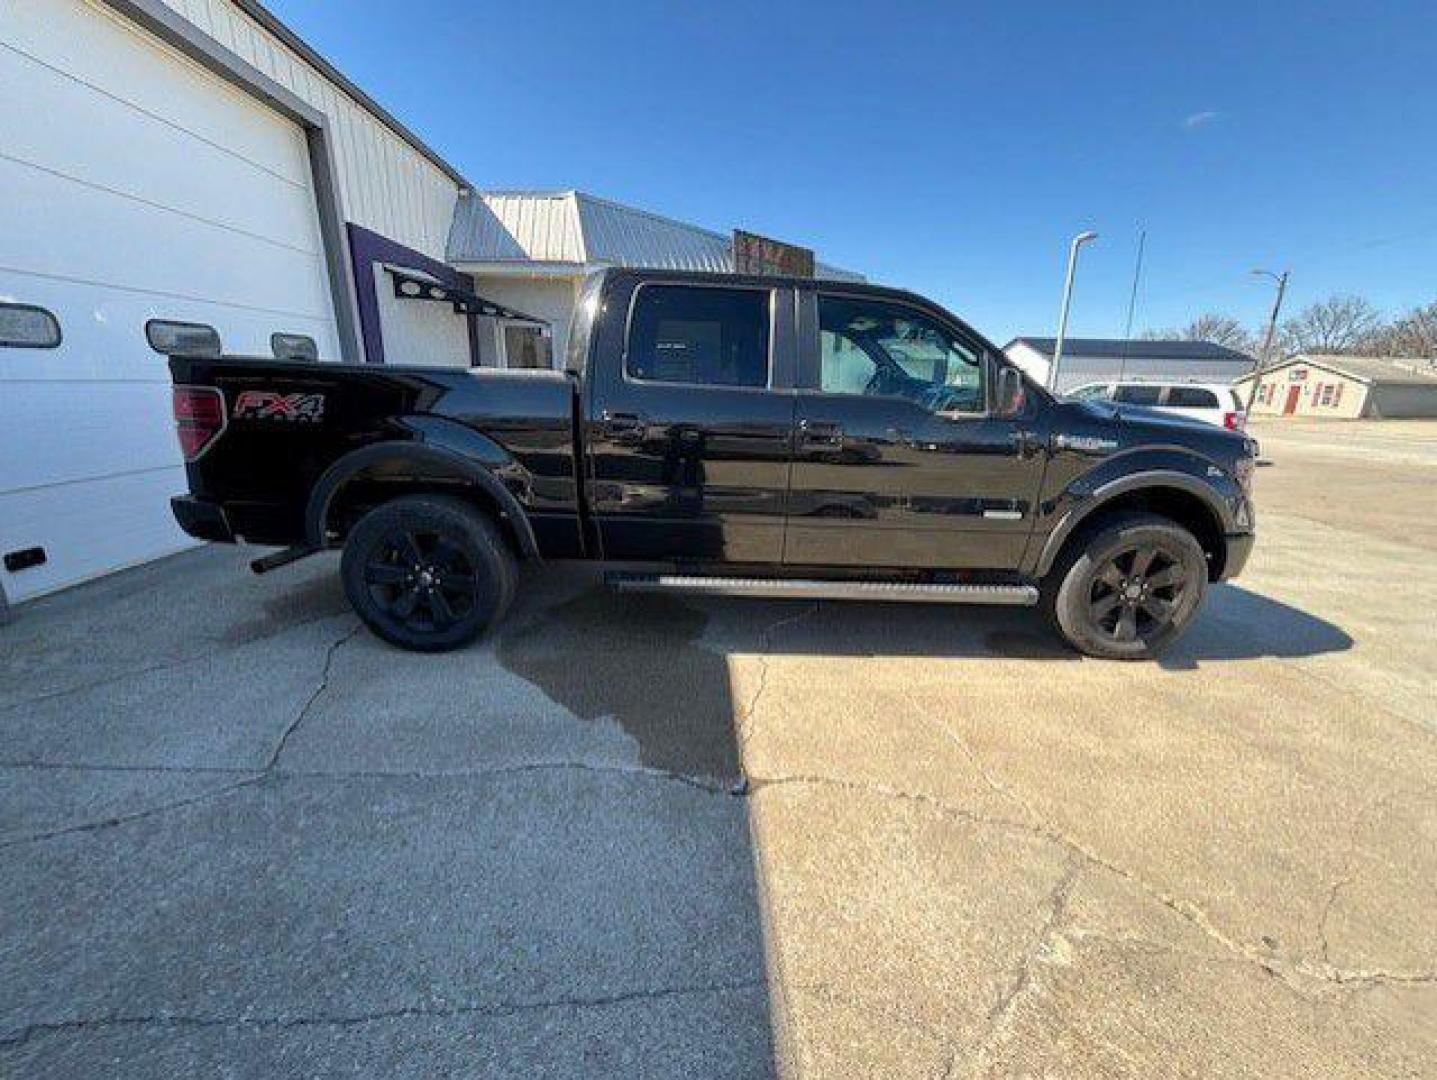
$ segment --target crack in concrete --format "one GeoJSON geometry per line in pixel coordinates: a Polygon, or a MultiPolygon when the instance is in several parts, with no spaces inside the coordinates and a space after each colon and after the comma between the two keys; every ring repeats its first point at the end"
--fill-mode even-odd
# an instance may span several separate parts
{"type": "Polygon", "coordinates": [[[930,806],[947,815],[977,824],[1021,831],[1062,847],[1089,863],[1128,882],[1191,925],[1235,957],[1283,980],[1294,992],[1308,997],[1302,978],[1330,985],[1357,987],[1384,985],[1424,985],[1437,983],[1437,971],[1342,968],[1308,961],[1284,962],[1224,934],[1199,905],[1165,891],[1129,869],[1113,861],[1047,822],[1017,791],[992,774],[970,745],[946,724],[930,717],[913,699],[904,697],[922,718],[940,730],[963,751],[987,786],[1016,804],[1031,818],[1031,822],[996,817],[956,806],[938,797],[893,789],[881,784],[822,776],[766,778],[752,782],[756,793],[787,783],[830,784],[851,789],[864,789],[884,797],[899,798],[930,806]]]}
{"type": "MultiPolygon", "coordinates": [[[[1061,930],[1074,887],[1083,869],[1083,860],[1074,853],[1070,855],[1066,866],[1048,897],[1044,919],[1033,945],[1021,958],[1011,983],[987,1013],[988,1030],[980,1040],[975,1055],[974,1069],[979,1072],[986,1068],[990,1055],[1009,1032],[1014,1017],[1022,1002],[1034,988],[1033,969],[1051,947],[1061,930]]],[[[956,1072],[963,1049],[955,1046],[948,1070],[950,1076],[956,1072]]]]}
{"type": "Polygon", "coordinates": [[[118,814],[15,838],[0,843],[0,850],[66,836],[102,830],[189,808],[244,788],[268,777],[274,772],[280,754],[289,738],[298,728],[327,687],[334,656],[340,647],[355,637],[362,627],[356,624],[328,646],[317,687],[307,698],[290,724],[286,727],[264,766],[260,769],[245,770],[240,780],[197,794],[159,804],[125,814],[118,814]]]}
{"type": "MultiPolygon", "coordinates": [[[[210,638],[205,643],[214,647],[168,660],[131,669],[86,683],[54,690],[0,706],[0,716],[64,697],[83,693],[117,683],[151,674],[168,671],[228,655],[238,646],[225,643],[220,639],[210,638]]],[[[323,621],[336,619],[342,616],[330,613],[288,623],[271,633],[246,640],[238,648],[270,641],[292,631],[323,621]]]]}
{"type": "Polygon", "coordinates": [[[820,611],[820,604],[814,601],[803,611],[777,619],[765,627],[760,633],[759,672],[756,689],[740,713],[737,734],[740,750],[750,737],[760,701],[767,689],[769,672],[776,635],[781,629],[799,623],[820,611]]]}
{"type": "Polygon", "coordinates": [[[0,843],[0,850],[71,835],[104,830],[194,806],[236,791],[265,779],[265,773],[252,773],[242,780],[182,799],[168,802],[129,813],[116,815],[15,838],[0,843]]]}
{"type": "Polygon", "coordinates": [[[357,624],[328,646],[317,686],[304,703],[292,721],[282,732],[264,767],[266,773],[274,770],[288,742],[304,722],[313,706],[328,688],[333,662],[338,651],[358,634],[362,628],[362,624],[357,624]]]}
{"type": "Polygon", "coordinates": [[[1046,821],[1025,798],[990,771],[970,744],[947,724],[932,717],[913,699],[905,696],[910,706],[925,720],[945,734],[967,757],[986,784],[997,793],[1015,802],[1033,818],[1035,832],[1078,854],[1091,863],[1108,871],[1129,882],[1195,927],[1229,951],[1242,956],[1275,975],[1287,969],[1285,965],[1230,937],[1213,924],[1207,914],[1200,906],[1168,892],[1147,881],[1132,871],[1114,862],[1046,821]]]}
{"type": "Polygon", "coordinates": [[[1323,908],[1320,914],[1317,929],[1322,965],[1332,971],[1339,970],[1331,963],[1328,925],[1340,892],[1350,884],[1354,877],[1358,851],[1358,836],[1365,823],[1394,797],[1396,793],[1384,793],[1376,796],[1360,811],[1353,816],[1347,848],[1342,869],[1330,888],[1323,908]]]}
{"type": "Polygon", "coordinates": [[[389,1020],[425,1019],[446,1019],[475,1016],[501,1018],[532,1012],[566,1009],[602,1008],[676,998],[728,994],[768,988],[766,979],[760,978],[685,986],[645,988],[602,995],[578,995],[548,999],[439,1006],[412,1005],[345,1015],[291,1016],[205,1016],[165,1013],[32,1022],[0,1038],[0,1048],[14,1050],[38,1035],[61,1033],[82,1033],[109,1028],[157,1026],[201,1029],[223,1027],[252,1028],[262,1030],[287,1030],[312,1027],[350,1027],[389,1020]]]}
{"type": "Polygon", "coordinates": [[[1014,819],[997,817],[951,803],[934,795],[900,789],[876,781],[851,779],[817,774],[803,774],[772,777],[750,777],[750,791],[751,797],[756,797],[766,791],[791,786],[825,786],[847,791],[871,793],[887,798],[917,803],[949,818],[995,828],[1005,828],[1047,841],[1052,839],[1030,824],[1014,819]]]}
{"type": "Polygon", "coordinates": [[[676,783],[710,794],[730,796],[741,794],[728,785],[705,778],[640,766],[612,766],[580,762],[552,761],[548,762],[527,762],[485,769],[448,772],[398,771],[342,771],[267,769],[263,771],[248,770],[240,773],[243,779],[202,793],[129,813],[111,816],[0,842],[0,849],[52,839],[72,834],[105,829],[188,808],[267,779],[300,780],[403,780],[482,779],[542,772],[572,771],[676,783]]]}
{"type": "Polygon", "coordinates": [[[442,771],[402,770],[309,770],[275,769],[271,775],[284,779],[443,780],[481,779],[541,772],[574,771],[676,783],[711,794],[733,795],[738,793],[730,786],[712,778],[639,765],[624,765],[565,760],[519,762],[485,768],[442,771]]]}
{"type": "Polygon", "coordinates": [[[0,760],[0,769],[47,771],[68,771],[124,774],[233,775],[246,775],[254,773],[256,769],[237,766],[189,766],[110,764],[93,764],[68,762],[21,760],[0,760]]]}

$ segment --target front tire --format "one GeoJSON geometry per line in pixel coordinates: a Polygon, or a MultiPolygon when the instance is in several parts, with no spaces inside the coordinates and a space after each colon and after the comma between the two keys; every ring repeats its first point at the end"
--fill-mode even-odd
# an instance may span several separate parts
{"type": "Polygon", "coordinates": [[[1043,600],[1050,620],[1067,643],[1086,655],[1107,659],[1140,660],[1155,657],[1186,630],[1202,602],[1208,579],[1207,561],[1201,545],[1190,532],[1169,519],[1155,515],[1137,514],[1114,520],[1071,545],[1044,583],[1043,600]]]}
{"type": "Polygon", "coordinates": [[[348,535],[341,562],[341,575],[346,596],[357,614],[378,637],[404,649],[427,652],[450,651],[471,642],[502,618],[517,588],[517,562],[491,519],[472,505],[448,496],[419,495],[402,497],[382,504],[363,516],[348,535]]]}

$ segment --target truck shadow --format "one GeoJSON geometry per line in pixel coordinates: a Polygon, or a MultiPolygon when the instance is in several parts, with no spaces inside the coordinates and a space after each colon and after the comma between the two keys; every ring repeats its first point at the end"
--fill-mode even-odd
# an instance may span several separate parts
{"type": "MultiPolygon", "coordinates": [[[[936,605],[753,600],[617,593],[594,584],[573,597],[547,607],[520,609],[495,646],[500,663],[582,719],[612,718],[637,742],[643,765],[666,771],[736,782],[742,774],[733,729],[737,713],[730,686],[728,653],[774,653],[842,657],[885,656],[1091,664],[1059,641],[1034,610],[936,605]]],[[[1354,640],[1338,626],[1289,605],[1233,585],[1213,587],[1195,624],[1157,663],[1163,670],[1192,670],[1210,663],[1262,658],[1306,657],[1351,649],[1354,640]]]]}
{"type": "MultiPolygon", "coordinates": [[[[642,766],[713,790],[708,799],[745,823],[754,810],[748,800],[731,797],[745,791],[739,736],[754,698],[737,699],[731,682],[730,659],[733,655],[890,656],[968,660],[998,664],[1078,663],[1080,659],[1051,636],[1033,611],[903,604],[818,603],[621,594],[560,570],[558,582],[546,582],[532,577],[493,648],[499,663],[585,722],[615,722],[634,742],[642,766]]],[[[751,821],[748,828],[732,828],[700,854],[688,839],[674,846],[682,863],[661,887],[638,879],[616,887],[611,875],[572,883],[575,890],[593,889],[595,934],[624,933],[629,913],[689,906],[710,890],[716,866],[725,866],[728,961],[751,969],[760,982],[722,1026],[695,1032],[702,1060],[732,1060],[734,1038],[747,1048],[734,1073],[771,1076],[778,1067],[784,1036],[799,1020],[787,1011],[796,988],[777,982],[765,959],[783,946],[769,937],[785,932],[765,903],[751,821]],[[618,888],[630,893],[628,904],[610,908],[596,901],[618,888]],[[677,884],[691,874],[693,897],[677,884]]],[[[1227,586],[1215,590],[1201,624],[1164,666],[1183,670],[1210,661],[1269,656],[1302,656],[1350,648],[1351,638],[1332,624],[1260,595],[1227,586]]],[[[686,837],[696,823],[665,819],[661,827],[686,837]]],[[[689,931],[699,943],[712,939],[711,928],[694,923],[689,931]]],[[[824,1039],[823,1031],[810,1030],[791,1037],[824,1039]]]]}

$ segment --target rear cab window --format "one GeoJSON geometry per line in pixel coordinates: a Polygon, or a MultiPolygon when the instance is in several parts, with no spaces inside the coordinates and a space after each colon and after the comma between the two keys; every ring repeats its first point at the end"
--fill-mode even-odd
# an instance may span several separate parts
{"type": "Polygon", "coordinates": [[[635,294],[625,354],[625,376],[631,380],[722,387],[761,388],[769,386],[772,303],[772,292],[768,289],[675,285],[644,283],[635,294]]]}

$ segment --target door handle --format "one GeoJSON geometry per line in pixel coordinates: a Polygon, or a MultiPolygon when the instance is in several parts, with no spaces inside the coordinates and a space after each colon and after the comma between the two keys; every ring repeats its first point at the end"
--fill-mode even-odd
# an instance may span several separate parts
{"type": "Polygon", "coordinates": [[[835,423],[809,421],[805,419],[800,421],[798,434],[800,444],[818,444],[834,447],[842,447],[844,440],[844,434],[842,425],[835,423]]]}
{"type": "Polygon", "coordinates": [[[635,413],[605,411],[600,416],[605,435],[613,442],[625,445],[637,445],[642,442],[647,423],[644,417],[635,413]]]}

